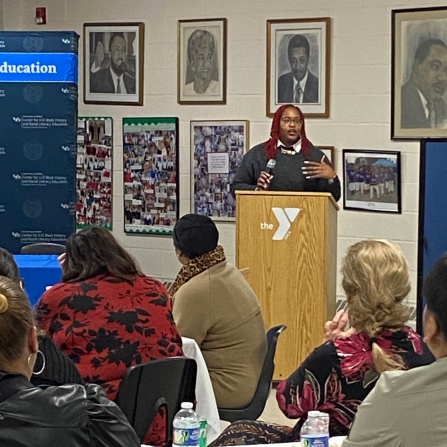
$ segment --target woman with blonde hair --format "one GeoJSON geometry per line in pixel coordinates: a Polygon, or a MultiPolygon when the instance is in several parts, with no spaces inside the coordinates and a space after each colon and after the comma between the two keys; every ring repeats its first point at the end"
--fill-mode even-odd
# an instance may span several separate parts
{"type": "Polygon", "coordinates": [[[330,417],[330,436],[347,436],[359,405],[374,387],[381,373],[389,370],[408,369],[431,363],[434,359],[418,334],[405,324],[410,316],[404,302],[410,290],[408,267],[402,251],[389,241],[372,239],[359,242],[349,247],[342,263],[342,285],[347,297],[347,311],[339,311],[334,319],[325,325],[326,341],[314,350],[294,372],[277,386],[277,401],[282,412],[289,418],[299,418],[299,422],[292,428],[263,423],[246,421],[233,424],[212,444],[217,445],[231,445],[237,442],[247,444],[299,441],[301,428],[310,410],[326,411],[330,417]],[[351,327],[346,331],[348,320],[351,327]]]}
{"type": "Polygon", "coordinates": [[[41,388],[35,386],[30,382],[39,349],[35,324],[28,299],[19,285],[4,276],[0,276],[0,439],[0,445],[23,447],[27,446],[40,447],[62,445],[69,447],[123,446],[136,447],[140,445],[138,438],[118,406],[106,398],[101,386],[90,384],[85,386],[81,384],[71,384],[41,388]]]}

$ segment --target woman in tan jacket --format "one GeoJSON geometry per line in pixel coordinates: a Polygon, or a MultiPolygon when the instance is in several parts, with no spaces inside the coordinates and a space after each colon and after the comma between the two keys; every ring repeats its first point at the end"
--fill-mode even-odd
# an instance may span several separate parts
{"type": "Polygon", "coordinates": [[[240,408],[251,402],[256,389],[266,352],[265,328],[258,300],[252,289],[240,271],[226,261],[223,249],[218,243],[218,231],[213,221],[208,217],[200,215],[190,214],[182,217],[174,227],[174,244],[178,258],[183,265],[171,289],[174,319],[180,334],[185,337],[193,338],[201,349],[209,371],[218,407],[223,408],[240,408]]]}

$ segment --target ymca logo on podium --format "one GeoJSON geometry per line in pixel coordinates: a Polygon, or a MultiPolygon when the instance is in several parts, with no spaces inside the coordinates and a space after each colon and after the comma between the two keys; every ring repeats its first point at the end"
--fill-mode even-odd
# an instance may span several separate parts
{"type": "MultiPolygon", "coordinates": [[[[272,210],[279,224],[279,226],[271,239],[276,240],[283,240],[289,237],[291,233],[290,228],[292,223],[295,221],[301,210],[300,208],[285,208],[273,207],[272,210]]],[[[262,230],[272,230],[274,225],[264,222],[260,224],[262,230]]]]}

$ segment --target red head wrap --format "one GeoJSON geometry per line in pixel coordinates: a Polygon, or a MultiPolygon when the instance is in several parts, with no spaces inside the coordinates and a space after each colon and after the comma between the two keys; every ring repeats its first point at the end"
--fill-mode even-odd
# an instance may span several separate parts
{"type": "Polygon", "coordinates": [[[270,134],[270,139],[266,143],[264,148],[266,153],[267,159],[275,159],[276,155],[279,137],[280,128],[280,124],[281,118],[286,108],[291,107],[295,108],[298,112],[301,120],[301,130],[300,134],[301,142],[301,151],[305,157],[309,156],[311,143],[307,138],[305,130],[305,125],[304,116],[302,112],[296,105],[290,104],[285,104],[278,108],[274,115],[272,122],[270,134]]]}

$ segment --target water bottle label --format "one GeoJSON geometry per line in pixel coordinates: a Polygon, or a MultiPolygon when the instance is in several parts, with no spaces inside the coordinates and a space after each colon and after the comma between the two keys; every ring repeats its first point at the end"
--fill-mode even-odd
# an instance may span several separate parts
{"type": "Polygon", "coordinates": [[[173,433],[173,444],[179,446],[183,446],[187,447],[192,446],[197,447],[199,444],[199,427],[195,428],[174,428],[173,433]]]}
{"type": "Polygon", "coordinates": [[[306,435],[302,435],[301,438],[301,446],[304,447],[329,447],[329,440],[328,436],[318,436],[306,435]]]}

